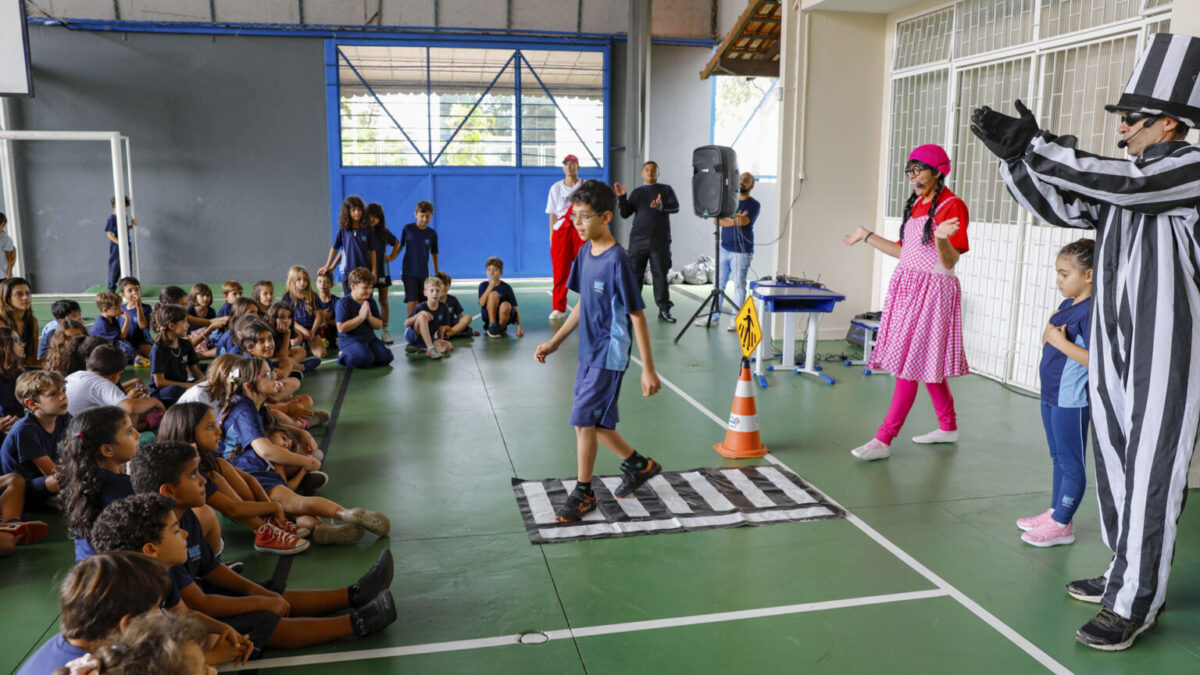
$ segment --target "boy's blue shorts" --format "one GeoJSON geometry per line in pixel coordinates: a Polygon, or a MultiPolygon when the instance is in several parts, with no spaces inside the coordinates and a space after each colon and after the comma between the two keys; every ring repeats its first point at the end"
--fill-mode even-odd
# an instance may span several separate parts
{"type": "Polygon", "coordinates": [[[586,366],[581,363],[578,368],[574,385],[573,406],[570,417],[570,424],[577,427],[596,427],[613,430],[619,420],[617,402],[622,381],[625,371],[616,371],[586,366]]]}
{"type": "MultiPolygon", "coordinates": [[[[409,344],[418,345],[424,348],[425,346],[423,338],[411,327],[407,327],[405,330],[405,341],[409,344]]],[[[431,338],[436,331],[435,330],[431,330],[431,338]]]]}
{"type": "MultiPolygon", "coordinates": [[[[485,327],[493,321],[489,317],[487,308],[480,306],[480,316],[485,327]]],[[[518,315],[518,308],[514,306],[511,311],[509,320],[506,325],[514,325],[519,322],[518,315]]]]}

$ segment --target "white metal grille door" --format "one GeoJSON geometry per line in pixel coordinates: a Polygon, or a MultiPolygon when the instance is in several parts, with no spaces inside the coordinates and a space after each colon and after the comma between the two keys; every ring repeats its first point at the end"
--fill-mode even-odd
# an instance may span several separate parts
{"type": "Polygon", "coordinates": [[[946,125],[946,92],[949,70],[941,69],[894,80],[892,84],[892,125],[889,146],[888,177],[889,175],[887,216],[899,218],[902,214],[905,202],[910,194],[909,184],[902,172],[903,165],[911,149],[923,144],[944,142],[946,125]]]}

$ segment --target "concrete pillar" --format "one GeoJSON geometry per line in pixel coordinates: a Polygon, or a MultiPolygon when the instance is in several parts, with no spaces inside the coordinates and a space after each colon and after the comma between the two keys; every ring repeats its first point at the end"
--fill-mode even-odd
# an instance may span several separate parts
{"type": "Polygon", "coordinates": [[[651,41],[650,26],[651,0],[628,0],[629,15],[626,71],[625,124],[625,153],[619,171],[613,173],[614,180],[625,183],[631,188],[640,185],[640,170],[647,157],[647,144],[648,114],[650,97],[651,41]]]}

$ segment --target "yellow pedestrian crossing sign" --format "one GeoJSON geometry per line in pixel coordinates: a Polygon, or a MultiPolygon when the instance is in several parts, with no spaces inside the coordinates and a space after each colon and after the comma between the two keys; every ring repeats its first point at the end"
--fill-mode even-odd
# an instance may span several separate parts
{"type": "Polygon", "coordinates": [[[745,358],[749,358],[762,340],[762,332],[753,296],[748,295],[736,317],[735,324],[742,353],[745,358]]]}

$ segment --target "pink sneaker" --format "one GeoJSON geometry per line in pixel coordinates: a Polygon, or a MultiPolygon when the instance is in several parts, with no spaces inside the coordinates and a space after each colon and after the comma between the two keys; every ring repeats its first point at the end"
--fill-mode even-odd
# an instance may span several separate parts
{"type": "Polygon", "coordinates": [[[1050,518],[1053,512],[1053,508],[1035,516],[1021,518],[1016,521],[1017,527],[1023,531],[1030,531],[1037,527],[1050,518]]]}
{"type": "Polygon", "coordinates": [[[1075,539],[1073,535],[1073,523],[1069,523],[1065,526],[1061,526],[1051,518],[1047,518],[1043,523],[1031,530],[1026,532],[1021,535],[1022,540],[1029,544],[1039,547],[1046,547],[1069,544],[1073,543],[1075,539]]]}
{"type": "Polygon", "coordinates": [[[882,442],[873,437],[869,442],[852,450],[851,454],[857,458],[863,460],[868,461],[888,458],[890,455],[889,445],[882,442]]]}

